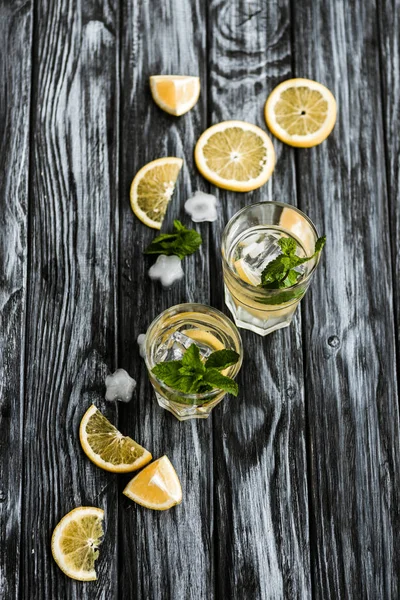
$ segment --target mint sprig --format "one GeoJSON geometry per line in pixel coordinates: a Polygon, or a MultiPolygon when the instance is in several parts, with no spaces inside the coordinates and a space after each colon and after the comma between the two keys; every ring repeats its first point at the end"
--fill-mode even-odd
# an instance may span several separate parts
{"type": "Polygon", "coordinates": [[[156,237],[150,244],[144,253],[147,254],[154,254],[175,255],[182,259],[186,256],[193,254],[200,246],[202,242],[202,236],[193,229],[188,229],[178,220],[174,220],[174,233],[168,234],[163,233],[156,237]]]}
{"type": "Polygon", "coordinates": [[[266,266],[261,275],[261,282],[260,287],[271,290],[276,289],[282,289],[294,286],[302,275],[296,268],[297,267],[313,259],[320,253],[324,246],[326,241],[326,235],[316,241],[314,253],[311,256],[302,258],[296,255],[298,245],[294,239],[290,238],[282,238],[278,241],[282,254],[273,260],[266,266]]]}
{"type": "Polygon", "coordinates": [[[239,360],[239,355],[234,351],[225,349],[214,352],[209,356],[205,363],[201,360],[198,345],[192,344],[184,353],[181,360],[173,361],[167,361],[156,364],[152,369],[152,373],[161,381],[175,390],[188,394],[199,394],[207,392],[213,389],[220,389],[237,396],[238,392],[238,385],[234,380],[226,376],[222,375],[221,371],[234,364],[239,360]]]}

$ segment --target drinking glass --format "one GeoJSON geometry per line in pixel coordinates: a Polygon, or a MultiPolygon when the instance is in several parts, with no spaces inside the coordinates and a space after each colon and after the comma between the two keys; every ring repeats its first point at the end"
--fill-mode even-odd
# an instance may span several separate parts
{"type": "Polygon", "coordinates": [[[241,367],[243,356],[243,349],[240,335],[236,327],[231,320],[218,310],[203,304],[188,303],[174,306],[161,313],[151,324],[147,331],[144,343],[145,353],[145,360],[150,380],[153,386],[159,405],[170,412],[181,421],[193,418],[207,418],[212,410],[224,397],[226,392],[217,388],[201,394],[188,394],[172,389],[156,377],[152,371],[153,367],[160,362],[175,360],[180,360],[184,352],[194,343],[199,347],[201,358],[206,359],[214,350],[229,349],[236,351],[239,355],[239,359],[237,363],[227,368],[224,374],[231,378],[235,378],[241,367]]]}
{"type": "Polygon", "coordinates": [[[297,246],[297,254],[301,257],[312,256],[318,236],[315,226],[305,214],[293,206],[283,203],[267,201],[247,206],[235,214],[225,227],[222,240],[222,252],[225,294],[225,301],[238,327],[250,330],[260,335],[264,336],[276,330],[290,325],[297,307],[308,287],[319,260],[319,254],[299,268],[301,274],[297,283],[291,287],[271,290],[260,287],[261,275],[267,264],[281,253],[278,241],[282,237],[295,239],[297,246]]]}

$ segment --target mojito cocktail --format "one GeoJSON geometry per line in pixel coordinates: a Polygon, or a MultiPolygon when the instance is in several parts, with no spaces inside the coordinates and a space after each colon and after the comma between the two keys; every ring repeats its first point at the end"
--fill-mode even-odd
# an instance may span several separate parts
{"type": "Polygon", "coordinates": [[[218,404],[230,389],[229,385],[238,387],[233,381],[241,367],[243,353],[240,335],[232,321],[219,311],[211,307],[200,304],[182,304],[170,308],[159,315],[150,326],[147,332],[144,344],[146,365],[159,405],[172,413],[180,420],[208,417],[213,407],[218,404]],[[224,388],[220,389],[215,385],[219,380],[224,388]],[[226,366],[221,362],[217,365],[216,360],[226,360],[226,366]],[[184,390],[199,389],[195,394],[184,390]]]}
{"type": "Polygon", "coordinates": [[[319,239],[315,227],[305,214],[296,208],[287,204],[272,202],[262,202],[244,208],[233,216],[224,230],[222,244],[223,266],[226,304],[230,310],[238,327],[248,329],[264,336],[273,331],[289,325],[300,301],[307,289],[319,260],[320,252],[323,246],[324,238],[319,239]]]}

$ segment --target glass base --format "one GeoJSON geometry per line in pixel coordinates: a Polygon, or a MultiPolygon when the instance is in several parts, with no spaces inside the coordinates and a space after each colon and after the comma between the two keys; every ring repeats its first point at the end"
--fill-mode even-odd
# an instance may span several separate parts
{"type": "Polygon", "coordinates": [[[178,405],[177,403],[173,403],[166,399],[156,392],[155,393],[159,406],[168,411],[172,413],[178,420],[183,421],[191,419],[207,419],[215,405],[219,403],[219,400],[211,405],[202,407],[186,405],[178,405]]]}
{"type": "Polygon", "coordinates": [[[277,330],[287,327],[291,324],[294,314],[299,303],[297,303],[285,310],[278,310],[269,312],[265,311],[266,315],[265,318],[260,318],[250,313],[241,305],[236,305],[233,298],[225,285],[225,302],[233,316],[234,321],[237,327],[249,330],[261,336],[265,336],[277,330]],[[277,317],[273,315],[273,312],[280,313],[277,317]]]}

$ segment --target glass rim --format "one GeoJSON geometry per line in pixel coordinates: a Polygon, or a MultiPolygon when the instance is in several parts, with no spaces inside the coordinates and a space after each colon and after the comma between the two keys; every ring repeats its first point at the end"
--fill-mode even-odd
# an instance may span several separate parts
{"type": "MultiPolygon", "coordinates": [[[[284,208],[289,208],[302,216],[307,221],[315,235],[317,241],[319,235],[315,225],[307,215],[299,209],[291,204],[274,201],[263,201],[245,206],[235,213],[230,219],[223,230],[221,246],[221,250],[225,250],[227,234],[228,229],[237,218],[241,216],[241,214],[253,208],[268,204],[284,208]]],[[[223,264],[229,271],[240,285],[253,293],[257,290],[256,294],[260,294],[266,297],[273,297],[282,293],[282,289],[267,289],[260,287],[254,286],[246,282],[242,279],[240,277],[231,266],[225,256],[226,252],[222,251],[222,256],[223,264]]],[[[319,263],[320,257],[320,252],[316,258],[315,263],[308,274],[298,282],[292,286],[284,288],[284,292],[294,290],[308,282],[319,263]]]]}
{"type": "MultiPolygon", "coordinates": [[[[200,303],[183,303],[170,307],[163,311],[152,321],[147,330],[144,343],[145,347],[145,363],[150,377],[155,379],[162,389],[169,393],[179,396],[188,400],[200,400],[203,405],[207,400],[211,400],[215,397],[222,393],[227,394],[228,392],[219,388],[215,388],[207,392],[192,394],[185,393],[170,387],[155,376],[152,372],[152,366],[149,360],[148,344],[150,343],[150,334],[165,315],[170,311],[176,311],[176,315],[180,312],[186,312],[187,308],[191,306],[192,312],[206,313],[205,309],[210,312],[214,313],[218,318],[222,318],[225,324],[229,327],[236,338],[239,348],[239,360],[232,367],[234,372],[229,376],[234,380],[239,373],[243,360],[243,346],[241,337],[237,327],[233,321],[223,313],[214,307],[200,303]]],[[[191,404],[181,403],[179,401],[169,400],[172,403],[189,406],[191,404]]]]}

